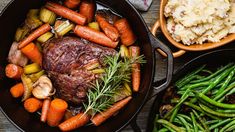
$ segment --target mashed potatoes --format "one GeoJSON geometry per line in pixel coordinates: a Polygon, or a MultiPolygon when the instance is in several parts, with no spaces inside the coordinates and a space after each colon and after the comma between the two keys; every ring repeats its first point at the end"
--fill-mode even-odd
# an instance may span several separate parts
{"type": "Polygon", "coordinates": [[[186,45],[197,44],[201,44],[206,41],[213,42],[218,42],[227,35],[231,33],[235,33],[235,3],[229,0],[169,0],[164,10],[164,14],[167,18],[167,29],[171,34],[174,40],[178,42],[182,41],[186,45]]]}

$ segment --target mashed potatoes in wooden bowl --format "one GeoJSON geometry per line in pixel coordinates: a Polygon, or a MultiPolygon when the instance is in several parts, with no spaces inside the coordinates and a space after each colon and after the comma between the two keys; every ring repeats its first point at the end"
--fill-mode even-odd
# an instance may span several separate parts
{"type": "MultiPolygon", "coordinates": [[[[181,50],[188,51],[201,51],[216,48],[229,43],[235,40],[235,1],[229,0],[161,0],[160,11],[160,26],[163,33],[170,42],[170,43],[181,50]]],[[[153,28],[152,32],[155,33],[157,25],[156,23],[153,28]]]]}

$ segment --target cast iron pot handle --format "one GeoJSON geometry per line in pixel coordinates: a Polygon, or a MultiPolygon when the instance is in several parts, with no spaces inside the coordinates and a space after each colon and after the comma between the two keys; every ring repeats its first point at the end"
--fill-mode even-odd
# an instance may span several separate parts
{"type": "Polygon", "coordinates": [[[150,39],[151,42],[154,50],[155,52],[157,49],[161,49],[167,56],[167,66],[166,81],[162,84],[159,86],[154,86],[154,88],[156,91],[156,93],[158,93],[165,89],[171,82],[173,73],[173,56],[171,50],[164,44],[158,39],[157,38],[152,35],[154,34],[149,33],[150,39]]]}

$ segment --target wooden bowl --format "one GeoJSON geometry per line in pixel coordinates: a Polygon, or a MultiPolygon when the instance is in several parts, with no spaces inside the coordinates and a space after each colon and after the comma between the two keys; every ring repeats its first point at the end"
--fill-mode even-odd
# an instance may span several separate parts
{"type": "MultiPolygon", "coordinates": [[[[161,30],[166,38],[168,39],[170,43],[174,45],[176,47],[180,49],[178,52],[174,53],[173,52],[174,57],[178,57],[185,53],[185,51],[201,51],[213,49],[224,45],[229,43],[235,40],[235,33],[227,35],[226,37],[222,39],[218,42],[209,42],[201,44],[193,44],[188,46],[181,43],[175,41],[172,37],[170,33],[168,32],[166,22],[166,17],[164,15],[164,9],[168,1],[169,0],[161,0],[160,9],[160,19],[158,20],[157,21],[152,28],[152,33],[155,34],[156,34],[157,29],[159,26],[160,24],[161,30]]],[[[163,55],[165,56],[164,53],[163,55]]]]}

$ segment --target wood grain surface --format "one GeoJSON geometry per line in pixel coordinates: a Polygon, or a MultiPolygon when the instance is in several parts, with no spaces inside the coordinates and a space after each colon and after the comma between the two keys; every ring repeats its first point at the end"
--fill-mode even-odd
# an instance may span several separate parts
{"type": "MultiPolygon", "coordinates": [[[[142,15],[148,26],[150,27],[154,24],[158,17],[159,7],[160,0],[153,0],[153,2],[148,12],[141,12],[142,15]]],[[[142,131],[144,131],[146,127],[147,122],[148,114],[150,110],[151,105],[153,101],[153,99],[149,101],[148,101],[140,113],[137,118],[137,122],[139,125],[142,131]]],[[[157,54],[156,59],[156,71],[155,80],[159,80],[165,78],[166,66],[166,59],[161,57],[159,54],[157,54]]],[[[0,113],[0,132],[19,132],[19,130],[7,120],[1,112],[0,113]]],[[[187,58],[187,57],[181,60],[177,60],[174,65],[175,65],[175,69],[185,62],[186,62],[191,58],[187,58]]],[[[0,11],[4,10],[3,9],[10,0],[0,0],[0,11]]],[[[122,131],[125,132],[131,132],[133,131],[131,127],[129,126],[128,126],[122,131]]]]}

